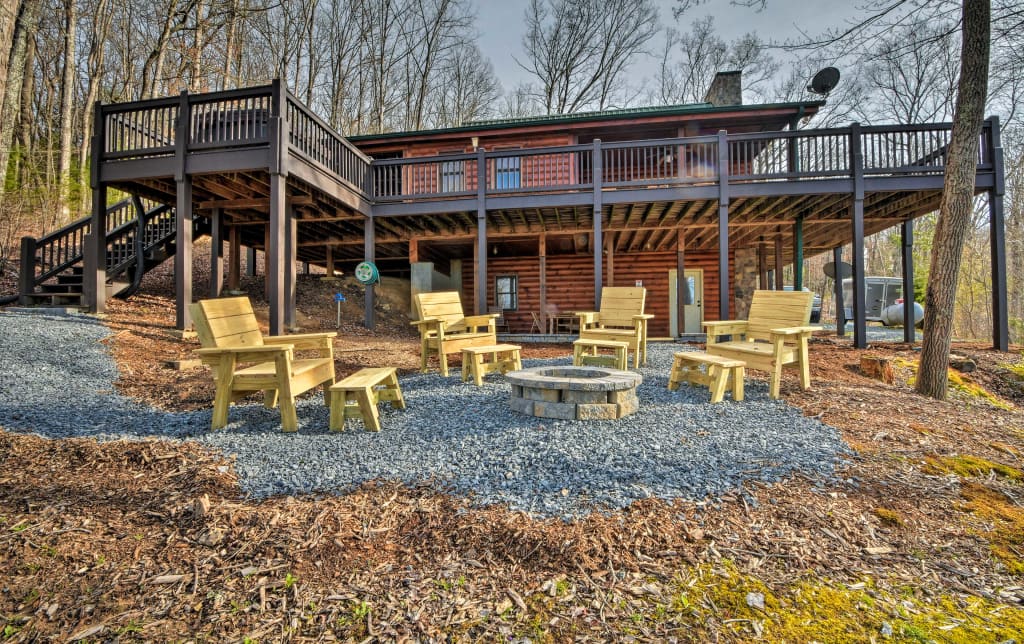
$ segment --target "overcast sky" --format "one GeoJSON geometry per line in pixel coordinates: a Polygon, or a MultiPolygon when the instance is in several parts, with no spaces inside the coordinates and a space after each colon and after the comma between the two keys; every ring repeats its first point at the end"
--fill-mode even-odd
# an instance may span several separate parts
{"type": "MultiPolygon", "coordinates": [[[[801,30],[815,34],[830,26],[843,26],[843,21],[856,14],[852,0],[767,0],[767,9],[758,13],[755,9],[733,5],[727,0],[711,0],[682,16],[677,24],[670,9],[677,4],[674,0],[653,0],[659,8],[662,25],[674,27],[681,31],[688,31],[691,22],[706,15],[714,15],[716,31],[728,42],[747,32],[754,31],[764,40],[784,41],[788,38],[798,38],[801,30]]],[[[505,89],[510,90],[520,83],[529,81],[531,77],[517,65],[512,56],[522,59],[523,15],[529,0],[476,0],[480,35],[479,43],[485,55],[489,57],[505,89]]],[[[638,62],[633,75],[634,79],[654,76],[654,58],[638,62]]],[[[775,58],[784,59],[788,54],[773,52],[775,58]]],[[[657,51],[661,45],[653,42],[651,50],[657,51]]]]}

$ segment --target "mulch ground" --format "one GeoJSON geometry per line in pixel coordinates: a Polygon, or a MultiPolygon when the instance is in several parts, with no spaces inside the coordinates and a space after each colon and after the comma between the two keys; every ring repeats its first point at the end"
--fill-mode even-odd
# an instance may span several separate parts
{"type": "MultiPolygon", "coordinates": [[[[425,485],[411,488],[384,481],[371,482],[350,494],[244,500],[230,462],[193,444],[156,441],[98,443],[88,440],[55,441],[0,432],[0,640],[110,640],[385,641],[505,639],[738,641],[761,638],[771,641],[859,641],[888,635],[873,619],[897,626],[898,640],[938,602],[948,614],[923,639],[1006,639],[1006,629],[1024,623],[1024,546],[1017,528],[1024,530],[1024,424],[1020,350],[1008,356],[975,344],[955,347],[979,365],[967,378],[993,394],[992,400],[958,390],[946,402],[919,397],[908,384],[915,349],[891,344],[858,351],[826,335],[812,343],[812,390],[801,392],[791,376],[782,386],[785,400],[839,428],[856,452],[831,484],[794,479],[696,502],[643,501],[621,511],[572,523],[536,520],[500,507],[477,508],[425,485]],[[897,360],[897,384],[889,385],[861,376],[858,363],[864,353],[897,360]],[[868,594],[847,610],[827,606],[820,588],[868,594]],[[813,637],[833,621],[839,630],[813,637]],[[797,624],[786,615],[809,611],[797,624]]],[[[164,362],[189,358],[193,346],[170,335],[174,309],[165,285],[156,282],[130,301],[111,304],[109,345],[121,371],[120,392],[165,409],[197,409],[212,404],[213,382],[204,369],[174,371],[164,362]]],[[[398,305],[382,301],[377,331],[362,329],[359,287],[307,279],[300,283],[300,301],[324,302],[301,312],[303,330],[336,328],[332,290],[351,288],[336,348],[338,377],[367,365],[391,364],[407,372],[418,369],[418,342],[398,305]]],[[[524,346],[528,357],[566,355],[564,346],[524,346]]],[[[247,285],[261,314],[266,311],[255,280],[247,285]]]]}

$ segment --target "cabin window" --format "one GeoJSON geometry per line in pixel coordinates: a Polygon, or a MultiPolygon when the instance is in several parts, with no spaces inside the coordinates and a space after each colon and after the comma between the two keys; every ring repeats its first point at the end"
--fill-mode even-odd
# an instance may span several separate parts
{"type": "Polygon", "coordinates": [[[496,306],[502,310],[517,310],[518,306],[518,282],[517,275],[500,275],[495,277],[495,286],[496,306]]]}
{"type": "Polygon", "coordinates": [[[461,160],[457,161],[448,161],[440,163],[440,192],[459,192],[465,190],[465,162],[461,160]]]}
{"type": "Polygon", "coordinates": [[[521,187],[520,157],[499,157],[494,159],[495,177],[495,189],[501,190],[506,189],[513,189],[521,187]]]}

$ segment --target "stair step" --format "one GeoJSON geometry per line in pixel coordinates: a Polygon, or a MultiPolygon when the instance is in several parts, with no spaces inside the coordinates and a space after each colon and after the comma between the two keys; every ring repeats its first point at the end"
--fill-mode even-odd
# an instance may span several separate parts
{"type": "Polygon", "coordinates": [[[82,288],[81,281],[77,284],[57,283],[43,284],[39,286],[41,293],[62,293],[73,292],[80,293],[82,288]]]}
{"type": "Polygon", "coordinates": [[[61,304],[80,304],[82,299],[82,293],[66,292],[47,292],[43,293],[30,293],[24,297],[36,302],[47,302],[54,305],[61,304]]]}
{"type": "Polygon", "coordinates": [[[64,285],[81,285],[83,282],[83,277],[80,273],[78,274],[62,274],[57,276],[57,283],[64,285]]]}

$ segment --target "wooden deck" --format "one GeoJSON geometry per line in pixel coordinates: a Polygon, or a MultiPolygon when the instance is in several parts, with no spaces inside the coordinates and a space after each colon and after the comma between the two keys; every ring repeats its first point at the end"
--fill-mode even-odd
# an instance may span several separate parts
{"type": "MultiPolygon", "coordinates": [[[[764,255],[768,267],[788,263],[799,253],[814,255],[854,242],[854,263],[862,261],[863,237],[915,218],[938,208],[950,124],[840,128],[705,136],[494,151],[420,158],[371,160],[277,83],[262,87],[97,107],[93,168],[93,187],[119,189],[218,222],[234,233],[235,243],[268,251],[272,266],[286,267],[291,259],[323,265],[372,259],[384,269],[408,264],[417,242],[464,240],[485,258],[488,240],[527,235],[590,233],[590,248],[610,246],[613,252],[719,250],[725,277],[728,249],[747,246],[775,246],[764,255]]],[[[988,120],[982,133],[976,188],[1002,197],[1002,170],[997,119],[988,120]]],[[[271,299],[288,299],[288,275],[271,287],[271,299]]],[[[595,294],[601,291],[601,255],[594,256],[595,294]]],[[[477,276],[486,279],[486,260],[477,262],[477,276]]],[[[721,289],[722,311],[728,311],[727,289],[721,289]]],[[[183,267],[190,259],[188,252],[175,255],[183,267]]],[[[486,312],[485,293],[473,304],[486,312]]],[[[179,224],[179,232],[191,232],[190,222],[179,224]]],[[[96,205],[94,218],[106,210],[96,205]]]]}

